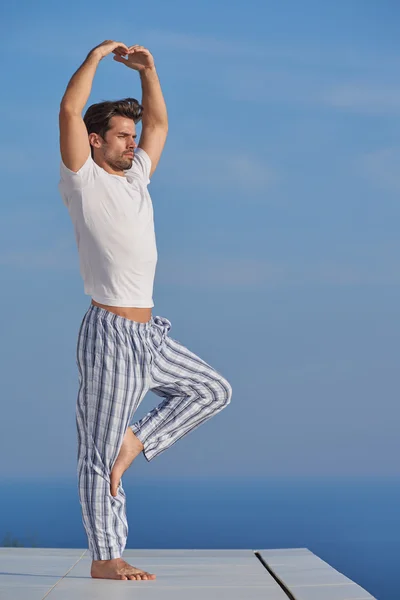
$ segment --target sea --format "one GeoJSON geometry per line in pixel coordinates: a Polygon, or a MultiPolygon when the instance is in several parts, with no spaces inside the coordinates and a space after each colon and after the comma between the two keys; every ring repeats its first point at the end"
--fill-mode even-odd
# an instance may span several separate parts
{"type": "MultiPolygon", "coordinates": [[[[246,549],[307,548],[368,591],[379,600],[400,600],[400,586],[397,579],[400,557],[400,478],[363,478],[357,477],[335,478],[319,477],[217,478],[179,478],[135,479],[134,473],[127,472],[122,481],[127,497],[127,513],[129,525],[127,549],[246,549]]],[[[55,548],[87,548],[87,541],[82,522],[76,479],[50,479],[40,480],[32,478],[21,480],[2,480],[0,487],[0,546],[48,547],[55,548]]]]}

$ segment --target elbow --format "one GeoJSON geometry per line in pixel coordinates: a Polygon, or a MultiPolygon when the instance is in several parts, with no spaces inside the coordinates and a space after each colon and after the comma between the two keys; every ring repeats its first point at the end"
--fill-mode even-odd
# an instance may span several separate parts
{"type": "Polygon", "coordinates": [[[151,120],[151,121],[143,119],[142,123],[142,127],[147,129],[150,130],[156,130],[160,131],[161,130],[165,132],[166,134],[168,131],[168,121],[167,119],[159,120],[151,120]]]}
{"type": "Polygon", "coordinates": [[[155,131],[164,133],[164,135],[167,135],[168,131],[168,122],[162,121],[154,121],[151,123],[143,123],[142,128],[149,132],[151,131],[155,131]]]}
{"type": "Polygon", "coordinates": [[[59,113],[60,115],[63,114],[77,115],[81,116],[82,114],[82,110],[71,102],[71,101],[63,97],[60,104],[59,113]]]}

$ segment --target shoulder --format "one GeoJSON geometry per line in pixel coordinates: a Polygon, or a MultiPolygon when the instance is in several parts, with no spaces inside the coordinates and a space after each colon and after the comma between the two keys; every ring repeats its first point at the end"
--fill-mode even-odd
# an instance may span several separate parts
{"type": "Polygon", "coordinates": [[[74,189],[83,187],[92,181],[98,173],[99,166],[95,163],[90,154],[82,166],[77,172],[73,171],[66,166],[61,159],[60,164],[60,172],[61,182],[65,187],[69,187],[74,189]]]}
{"type": "Polygon", "coordinates": [[[145,150],[139,147],[135,151],[133,160],[132,165],[129,169],[125,171],[126,174],[134,176],[140,179],[147,185],[150,183],[151,159],[145,150]]]}

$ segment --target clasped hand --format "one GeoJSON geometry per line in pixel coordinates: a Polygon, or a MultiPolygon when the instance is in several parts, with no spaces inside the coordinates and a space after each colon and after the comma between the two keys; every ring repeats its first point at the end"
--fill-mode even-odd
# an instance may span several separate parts
{"type": "Polygon", "coordinates": [[[128,67],[138,71],[154,68],[154,60],[152,55],[149,50],[140,45],[127,46],[123,43],[110,40],[106,40],[94,49],[100,56],[100,58],[103,58],[112,52],[114,55],[114,60],[124,64],[128,67]]]}

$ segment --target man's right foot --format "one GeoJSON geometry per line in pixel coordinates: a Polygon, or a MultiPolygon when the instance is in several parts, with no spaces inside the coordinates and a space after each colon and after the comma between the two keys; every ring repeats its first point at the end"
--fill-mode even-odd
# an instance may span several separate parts
{"type": "Polygon", "coordinates": [[[128,427],[124,437],[122,445],[118,456],[112,469],[110,476],[110,491],[112,496],[116,497],[118,493],[118,488],[122,475],[129,467],[133,461],[142,451],[144,447],[141,441],[135,435],[130,427],[128,427]]]}
{"type": "Polygon", "coordinates": [[[116,559],[106,560],[93,560],[91,568],[91,578],[98,578],[113,579],[124,580],[155,580],[157,576],[136,568],[130,565],[120,557],[116,559]]]}

